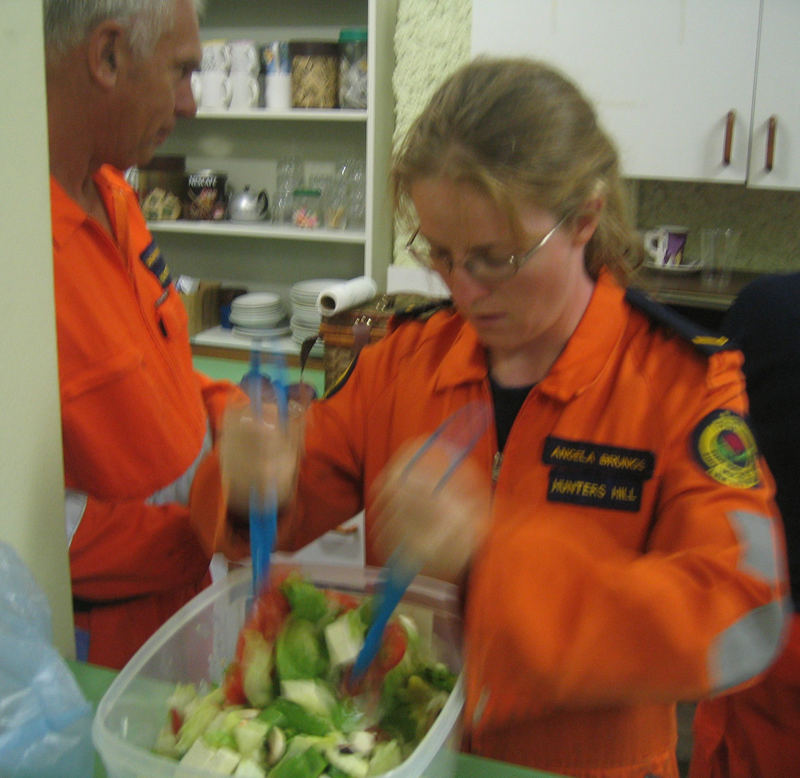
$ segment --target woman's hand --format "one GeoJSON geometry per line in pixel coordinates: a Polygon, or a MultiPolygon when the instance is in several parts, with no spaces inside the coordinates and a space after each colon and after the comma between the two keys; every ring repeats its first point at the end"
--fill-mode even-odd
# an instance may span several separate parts
{"type": "Polygon", "coordinates": [[[372,538],[379,552],[387,557],[398,547],[410,562],[419,566],[424,574],[457,583],[466,571],[472,557],[483,539],[488,523],[491,490],[487,475],[469,458],[461,463],[441,487],[439,481],[457,452],[440,441],[409,467],[409,462],[426,439],[419,439],[404,447],[387,466],[374,485],[374,507],[376,518],[372,531],[372,538]]]}

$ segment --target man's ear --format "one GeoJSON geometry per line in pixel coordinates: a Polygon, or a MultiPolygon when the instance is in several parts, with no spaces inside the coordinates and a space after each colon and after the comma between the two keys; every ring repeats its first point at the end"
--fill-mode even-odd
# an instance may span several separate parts
{"type": "Polygon", "coordinates": [[[95,81],[106,88],[115,86],[118,77],[121,58],[125,55],[122,48],[123,34],[122,27],[116,22],[112,20],[108,20],[98,25],[90,34],[88,44],[88,65],[92,76],[95,81]]]}
{"type": "Polygon", "coordinates": [[[605,205],[605,198],[599,194],[584,202],[574,221],[574,241],[580,245],[585,245],[590,240],[598,225],[602,211],[605,205]]]}

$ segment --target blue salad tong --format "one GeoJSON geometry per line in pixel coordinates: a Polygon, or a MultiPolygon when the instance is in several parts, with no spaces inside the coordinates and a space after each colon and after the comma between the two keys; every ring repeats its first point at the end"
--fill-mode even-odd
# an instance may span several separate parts
{"type": "MultiPolygon", "coordinates": [[[[456,469],[470,453],[488,426],[490,417],[489,409],[484,403],[472,402],[451,414],[431,435],[414,454],[404,470],[407,474],[434,446],[439,446],[449,458],[448,466],[434,488],[434,493],[443,487],[456,469]]],[[[365,673],[377,654],[380,647],[384,631],[392,614],[402,598],[406,590],[419,571],[418,563],[409,559],[400,546],[391,556],[380,575],[377,591],[377,601],[374,618],[366,634],[364,643],[353,665],[351,676],[356,681],[365,673]]]]}
{"type": "MultiPolygon", "coordinates": [[[[277,490],[273,483],[265,496],[261,494],[255,485],[251,487],[249,502],[249,518],[250,540],[253,579],[252,583],[253,595],[257,596],[263,583],[268,577],[271,554],[274,548],[277,531],[277,490]]],[[[264,382],[269,380],[262,371],[261,361],[262,351],[259,342],[254,342],[251,352],[250,369],[245,375],[242,382],[245,387],[249,397],[254,418],[260,419],[262,415],[262,398],[264,382]]],[[[288,416],[286,370],[285,361],[282,355],[278,355],[275,359],[277,369],[275,377],[270,382],[274,390],[278,407],[278,420],[285,431],[288,416]]]]}

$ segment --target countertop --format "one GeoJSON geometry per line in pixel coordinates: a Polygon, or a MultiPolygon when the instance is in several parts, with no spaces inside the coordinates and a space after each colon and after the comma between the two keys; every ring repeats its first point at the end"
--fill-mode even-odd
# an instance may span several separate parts
{"type": "MultiPolygon", "coordinates": [[[[559,778],[553,774],[514,766],[465,754],[458,754],[455,778],[484,778],[488,776],[495,778],[559,778]]],[[[116,676],[115,672],[108,669],[76,661],[68,661],[67,663],[74,675],[85,697],[91,702],[95,709],[107,689],[116,676]]],[[[96,757],[93,778],[108,778],[98,756],[96,757]]]]}
{"type": "Polygon", "coordinates": [[[655,299],[666,304],[719,311],[725,311],[731,304],[740,290],[748,283],[758,277],[760,273],[737,271],[732,271],[729,280],[724,284],[711,286],[707,284],[699,271],[687,272],[657,270],[641,267],[631,281],[631,285],[645,289],[655,299]]]}

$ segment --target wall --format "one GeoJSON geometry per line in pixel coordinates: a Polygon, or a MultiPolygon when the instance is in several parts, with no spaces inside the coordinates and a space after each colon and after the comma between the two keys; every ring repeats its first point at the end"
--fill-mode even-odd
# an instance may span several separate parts
{"type": "MultiPolygon", "coordinates": [[[[395,144],[401,139],[414,119],[422,110],[433,91],[446,76],[461,64],[469,59],[471,47],[471,0],[399,0],[395,36],[395,70],[393,76],[393,87],[395,95],[395,144]]],[[[408,236],[398,230],[395,236],[394,255],[398,265],[414,265],[413,261],[403,249],[408,236]]]]}
{"type": "MultiPolygon", "coordinates": [[[[762,272],[800,270],[800,192],[756,190],[739,185],[707,184],[667,181],[631,181],[631,189],[638,227],[643,231],[659,224],[686,224],[691,230],[687,246],[687,257],[699,251],[699,228],[706,226],[738,226],[742,233],[735,268],[762,272]]],[[[470,57],[471,41],[471,0],[400,0],[395,44],[397,60],[394,83],[397,119],[395,137],[401,137],[414,117],[424,106],[432,91],[444,77],[470,57]]],[[[406,236],[398,235],[394,246],[397,264],[407,264],[411,261],[402,249],[406,236]]]]}
{"type": "Polygon", "coordinates": [[[4,333],[0,343],[0,504],[0,539],[14,547],[30,568],[51,604],[56,647],[67,657],[75,656],[64,519],[62,459],[53,298],[44,78],[42,57],[41,4],[30,0],[3,0],[0,30],[6,63],[14,64],[0,69],[0,100],[6,120],[0,126],[0,175],[5,195],[0,213],[0,233],[3,237],[3,276],[0,322],[4,333]]]}
{"type": "Polygon", "coordinates": [[[719,226],[737,226],[742,230],[737,255],[731,266],[739,269],[757,272],[785,272],[789,270],[800,270],[800,192],[790,191],[750,189],[743,186],[689,182],[645,181],[638,181],[638,225],[643,229],[649,229],[659,224],[684,224],[690,228],[686,251],[688,260],[699,255],[699,232],[702,227],[719,226]]]}

